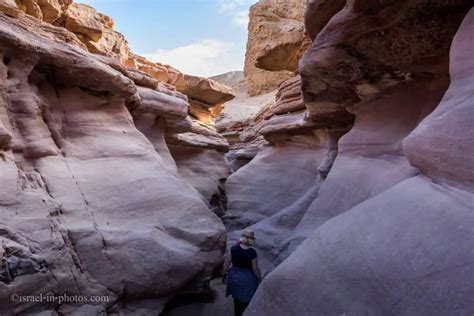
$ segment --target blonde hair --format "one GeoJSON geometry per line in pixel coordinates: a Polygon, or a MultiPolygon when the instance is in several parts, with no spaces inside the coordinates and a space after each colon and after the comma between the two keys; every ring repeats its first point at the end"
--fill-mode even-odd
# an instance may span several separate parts
{"type": "Polygon", "coordinates": [[[254,246],[255,242],[255,240],[254,239],[243,236],[241,237],[239,238],[241,239],[239,239],[241,243],[247,246],[254,246]]]}

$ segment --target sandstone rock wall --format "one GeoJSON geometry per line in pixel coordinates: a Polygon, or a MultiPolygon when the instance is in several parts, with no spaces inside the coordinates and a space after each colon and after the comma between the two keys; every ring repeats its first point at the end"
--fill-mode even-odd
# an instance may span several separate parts
{"type": "Polygon", "coordinates": [[[252,118],[213,125],[226,103],[234,97],[231,89],[213,80],[186,75],[171,66],[154,63],[131,53],[123,36],[113,30],[112,20],[87,6],[59,0],[0,0],[0,59],[0,256],[0,314],[27,314],[57,311],[64,314],[159,312],[170,298],[183,291],[193,292],[208,280],[221,263],[226,232],[218,216],[222,216],[230,232],[228,243],[239,237],[239,230],[250,225],[255,229],[259,254],[266,276],[248,310],[248,315],[286,315],[290,314],[459,315],[474,313],[473,296],[474,177],[472,111],[474,13],[470,1],[326,1],[322,0],[298,1],[263,0],[252,7],[245,74],[251,94],[277,90],[261,97],[265,104],[252,118]],[[108,296],[110,301],[96,306],[21,304],[9,300],[10,293],[36,294],[50,292],[108,296]],[[310,39],[312,43],[296,66],[310,39]]]}
{"type": "Polygon", "coordinates": [[[298,66],[298,61],[304,51],[309,44],[309,41],[304,31],[304,15],[306,0],[291,0],[287,1],[273,0],[261,0],[250,8],[250,18],[248,28],[249,34],[248,38],[244,72],[248,85],[248,90],[250,95],[257,95],[271,91],[277,88],[281,82],[292,77],[297,70],[298,66]]]}
{"type": "MultiPolygon", "coordinates": [[[[279,238],[280,246],[271,248],[281,264],[266,277],[248,309],[248,315],[322,314],[430,315],[467,314],[474,312],[471,296],[474,290],[472,285],[473,235],[473,183],[470,171],[474,165],[472,161],[472,126],[469,114],[472,109],[472,58],[469,53],[474,47],[474,43],[471,32],[474,16],[469,2],[447,2],[409,1],[389,3],[348,1],[341,12],[308,9],[305,23],[314,41],[300,62],[303,95],[307,110],[305,122],[322,121],[348,110],[355,115],[354,127],[339,140],[337,156],[327,178],[320,184],[319,191],[293,210],[301,220],[282,239],[267,229],[267,219],[254,225],[263,238],[263,247],[267,247],[271,238],[279,238]],[[321,17],[328,23],[321,28],[321,17]],[[329,20],[327,12],[334,14],[329,20]]],[[[326,1],[309,1],[313,5],[326,1]]]]}
{"type": "MultiPolygon", "coordinates": [[[[63,40],[86,49],[92,53],[113,58],[116,62],[109,60],[105,61],[116,68],[125,68],[133,78],[142,77],[140,84],[144,84],[142,79],[151,77],[154,81],[169,85],[188,96],[191,105],[190,113],[195,119],[208,125],[212,125],[222,109],[225,102],[231,100],[234,96],[230,88],[209,79],[184,74],[171,66],[151,62],[146,59],[131,52],[123,35],[113,30],[114,23],[111,18],[98,12],[93,8],[87,5],[75,3],[70,0],[23,0],[9,1],[5,0],[0,3],[0,9],[8,15],[16,17],[28,15],[62,28],[49,28],[48,32],[61,32],[65,36],[63,40]]],[[[152,82],[152,89],[158,84],[152,82]]],[[[149,83],[144,85],[150,88],[150,78],[149,83]]],[[[42,28],[48,27],[45,23],[42,28]]]]}
{"type": "Polygon", "coordinates": [[[181,291],[207,281],[222,261],[221,252],[225,239],[224,228],[219,218],[209,210],[209,196],[227,172],[224,167],[204,185],[192,181],[196,175],[186,176],[181,158],[176,160],[169,148],[172,139],[179,139],[178,149],[188,148],[202,151],[202,155],[195,158],[200,168],[213,159],[223,164],[228,144],[212,127],[191,118],[189,100],[196,94],[203,95],[207,106],[215,106],[233,97],[226,88],[204,78],[191,78],[179,73],[189,97],[165,80],[161,81],[136,68],[128,68],[123,61],[123,51],[110,52],[91,49],[89,43],[99,43],[113,33],[111,20],[90,8],[61,2],[31,1],[22,6],[14,2],[2,1],[0,17],[0,191],[2,262],[0,269],[0,314],[27,314],[57,310],[62,313],[93,314],[105,311],[126,313],[137,307],[159,311],[167,300],[181,291]],[[11,301],[10,294],[37,295],[52,292],[73,295],[106,295],[110,300],[96,306],[31,302],[27,304],[11,301]],[[61,12],[56,18],[46,9],[50,3],[61,3],[61,12]],[[38,13],[34,18],[27,4],[32,4],[38,13]]]}
{"type": "Polygon", "coordinates": [[[226,182],[227,210],[223,220],[230,231],[229,244],[239,238],[239,230],[251,225],[258,233],[258,245],[260,260],[265,273],[269,272],[274,266],[280,262],[282,247],[286,247],[286,240],[302,218],[316,196],[333,163],[338,151],[337,140],[353,125],[353,115],[346,112],[340,112],[323,120],[305,121],[305,107],[300,90],[301,77],[296,76],[280,84],[275,100],[262,109],[256,116],[240,126],[232,126],[233,131],[239,130],[239,140],[231,144],[230,151],[234,156],[233,173],[226,182]]]}

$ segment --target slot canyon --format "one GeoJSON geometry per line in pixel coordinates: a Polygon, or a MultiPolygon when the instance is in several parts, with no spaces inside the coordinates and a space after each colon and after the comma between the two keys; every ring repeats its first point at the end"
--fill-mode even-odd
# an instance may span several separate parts
{"type": "Polygon", "coordinates": [[[248,316],[312,315],[435,316],[474,315],[474,3],[470,0],[259,0],[250,7],[244,69],[206,78],[186,73],[170,65],[154,62],[133,52],[124,35],[115,30],[113,18],[74,0],[0,0],[0,315],[157,315],[174,316],[233,315],[232,299],[226,297],[221,278],[225,252],[249,226],[255,233],[260,267],[264,277],[244,314],[248,316]],[[100,303],[18,299],[49,294],[108,298],[100,303]]]}

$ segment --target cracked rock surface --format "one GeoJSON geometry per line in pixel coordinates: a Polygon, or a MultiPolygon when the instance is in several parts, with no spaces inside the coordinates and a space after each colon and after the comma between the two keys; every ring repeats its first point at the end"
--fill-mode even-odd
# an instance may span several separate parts
{"type": "Polygon", "coordinates": [[[163,85],[150,88],[152,78],[126,77],[127,72],[106,58],[90,54],[82,46],[67,43],[62,35],[74,38],[74,34],[26,15],[14,19],[0,12],[0,237],[3,261],[0,284],[0,313],[36,313],[57,308],[64,313],[87,313],[100,308],[118,312],[144,299],[154,302],[155,310],[183,288],[207,279],[221,262],[221,251],[225,238],[224,228],[219,218],[210,211],[203,196],[178,174],[165,141],[164,129],[186,119],[189,105],[186,96],[163,85]],[[10,294],[33,295],[50,292],[74,295],[106,295],[110,300],[97,307],[46,303],[20,303],[11,301],[10,294]],[[148,86],[138,88],[132,79],[148,86]]]}

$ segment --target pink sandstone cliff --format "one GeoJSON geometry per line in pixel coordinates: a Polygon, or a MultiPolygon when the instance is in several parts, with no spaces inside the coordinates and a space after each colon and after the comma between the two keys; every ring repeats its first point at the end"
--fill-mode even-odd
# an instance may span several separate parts
{"type": "Polygon", "coordinates": [[[158,311],[179,291],[198,289],[220,267],[226,231],[219,218],[209,210],[210,197],[217,191],[219,179],[227,176],[228,171],[224,156],[229,144],[212,126],[224,102],[234,98],[230,89],[211,80],[183,74],[172,67],[153,63],[131,53],[123,36],[112,29],[114,21],[87,6],[59,0],[19,1],[1,0],[0,8],[0,193],[2,261],[0,279],[0,314],[36,313],[56,309],[61,313],[98,314],[102,311],[129,313],[133,310],[158,311]],[[100,305],[39,303],[21,303],[10,300],[12,292],[28,295],[53,293],[104,295],[110,300],[100,305]],[[195,165],[214,165],[213,170],[199,169],[195,172],[188,171],[195,165]]]}
{"type": "MultiPolygon", "coordinates": [[[[228,178],[226,185],[228,208],[225,220],[231,230],[230,239],[235,239],[242,228],[251,225],[256,231],[259,252],[264,269],[268,274],[259,288],[246,314],[251,315],[328,315],[341,314],[408,315],[459,315],[473,313],[472,261],[474,193],[472,149],[472,58],[470,53],[474,47],[472,32],[472,4],[467,1],[404,1],[383,3],[378,1],[337,1],[309,0],[305,20],[307,34],[313,41],[299,63],[299,76],[281,84],[276,101],[241,128],[239,141],[245,146],[253,146],[249,140],[263,137],[267,142],[258,146],[250,160],[228,178]]],[[[269,48],[259,59],[273,55],[269,48]]]]}

